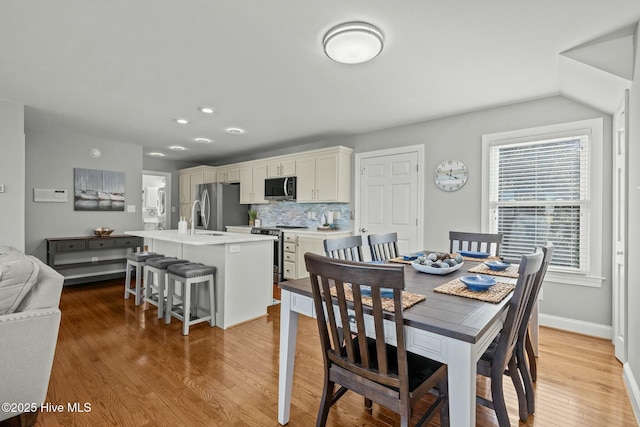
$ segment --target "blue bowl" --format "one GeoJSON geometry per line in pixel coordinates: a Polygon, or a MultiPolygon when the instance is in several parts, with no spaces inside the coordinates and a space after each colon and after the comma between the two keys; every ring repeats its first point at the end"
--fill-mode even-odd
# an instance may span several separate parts
{"type": "Polygon", "coordinates": [[[416,254],[407,255],[403,255],[403,260],[406,261],[411,261],[416,260],[419,256],[423,256],[425,254],[423,253],[414,253],[416,254]]]}
{"type": "Polygon", "coordinates": [[[504,270],[510,266],[510,263],[506,262],[498,261],[487,261],[483,263],[488,266],[490,270],[499,271],[500,271],[504,270]]]}
{"type": "Polygon", "coordinates": [[[459,279],[467,286],[467,288],[473,291],[483,291],[489,288],[497,283],[495,278],[489,276],[481,275],[476,275],[472,276],[463,276],[459,279]]]}
{"type": "Polygon", "coordinates": [[[477,258],[488,258],[491,254],[486,252],[468,251],[459,251],[460,255],[468,257],[477,258]]]}

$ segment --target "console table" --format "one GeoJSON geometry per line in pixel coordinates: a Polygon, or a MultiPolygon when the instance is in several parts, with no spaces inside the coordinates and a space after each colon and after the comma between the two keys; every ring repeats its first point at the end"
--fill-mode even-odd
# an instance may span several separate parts
{"type": "Polygon", "coordinates": [[[126,265],[126,254],[143,246],[143,238],[127,235],[114,235],[116,236],[100,237],[88,236],[74,237],[47,238],[47,264],[65,276],[65,285],[69,285],[124,277],[126,265]],[[116,267],[120,265],[120,269],[104,268],[106,266],[116,267]]]}

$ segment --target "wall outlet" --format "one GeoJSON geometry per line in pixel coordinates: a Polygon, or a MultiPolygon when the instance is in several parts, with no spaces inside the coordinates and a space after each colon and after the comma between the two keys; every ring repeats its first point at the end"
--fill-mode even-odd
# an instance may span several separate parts
{"type": "Polygon", "coordinates": [[[91,257],[91,262],[96,262],[98,261],[98,257],[91,257]]]}
{"type": "Polygon", "coordinates": [[[5,187],[4,185],[0,185],[0,193],[3,193],[5,191],[5,187]]]}
{"type": "Polygon", "coordinates": [[[317,219],[316,214],[316,212],[311,212],[311,219],[315,219],[313,220],[317,219]]]}
{"type": "Polygon", "coordinates": [[[229,253],[239,253],[240,251],[240,245],[230,245],[229,248],[229,253]]]}
{"type": "Polygon", "coordinates": [[[307,213],[307,217],[308,219],[312,219],[312,212],[310,211],[308,212],[307,213]]]}
{"type": "Polygon", "coordinates": [[[333,215],[334,220],[336,220],[340,219],[340,211],[335,211],[334,210],[333,215]]]}
{"type": "Polygon", "coordinates": [[[127,205],[127,212],[131,213],[135,213],[136,211],[136,206],[134,205],[127,205]]]}
{"type": "Polygon", "coordinates": [[[171,212],[174,213],[176,212],[176,208],[175,206],[171,206],[171,212]]]}

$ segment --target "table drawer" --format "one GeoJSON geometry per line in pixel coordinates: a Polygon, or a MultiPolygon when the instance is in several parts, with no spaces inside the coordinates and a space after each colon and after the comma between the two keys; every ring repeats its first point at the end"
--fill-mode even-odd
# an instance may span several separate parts
{"type": "Polygon", "coordinates": [[[130,247],[134,248],[140,246],[141,246],[141,239],[136,237],[133,237],[129,238],[121,238],[116,240],[115,242],[115,246],[119,248],[130,247]]]}
{"type": "Polygon", "coordinates": [[[296,234],[284,233],[284,242],[287,243],[295,243],[296,239],[296,234]]]}
{"type": "Polygon", "coordinates": [[[106,240],[92,240],[88,241],[88,249],[102,249],[113,248],[114,246],[114,241],[110,239],[106,240]]]}
{"type": "Polygon", "coordinates": [[[285,253],[283,258],[285,262],[294,262],[296,261],[296,257],[294,253],[286,252],[285,253]]]}
{"type": "Polygon", "coordinates": [[[55,242],[55,246],[56,252],[73,251],[78,251],[86,249],[86,240],[62,240],[55,242]]]}
{"type": "Polygon", "coordinates": [[[286,252],[290,252],[295,253],[296,251],[296,247],[294,243],[285,243],[284,246],[284,251],[286,252]]]}

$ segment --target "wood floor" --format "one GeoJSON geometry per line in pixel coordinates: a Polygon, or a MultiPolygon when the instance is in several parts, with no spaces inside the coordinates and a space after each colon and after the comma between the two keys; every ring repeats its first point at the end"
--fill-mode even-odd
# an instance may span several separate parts
{"type": "MultiPolygon", "coordinates": [[[[124,300],[122,281],[64,288],[61,302],[62,322],[47,399],[48,403],[66,406],[62,413],[41,412],[37,426],[277,426],[279,323],[279,305],[270,306],[269,315],[225,331],[202,324],[192,327],[189,337],[182,337],[180,323],[174,320],[170,326],[157,321],[156,307],[134,306],[134,299],[124,300]],[[71,413],[66,410],[67,403],[90,404],[90,412],[71,413]]],[[[608,341],[542,328],[537,389],[537,411],[524,426],[637,426],[621,378],[621,365],[614,359],[612,345],[608,341]]],[[[314,426],[321,391],[322,362],[314,320],[302,317],[299,326],[290,426],[314,426]]],[[[371,414],[365,410],[360,396],[348,392],[330,412],[328,426],[392,426],[398,424],[399,417],[375,404],[371,414]]],[[[509,378],[504,379],[512,425],[518,425],[516,399],[509,378]]],[[[487,408],[477,407],[478,426],[498,426],[495,417],[487,408]]],[[[489,383],[480,379],[478,389],[484,390],[489,383]]]]}

